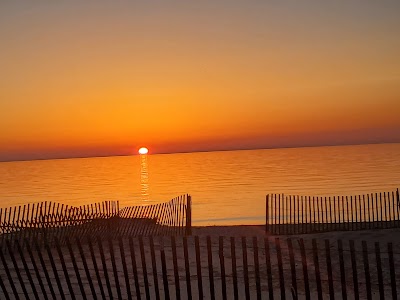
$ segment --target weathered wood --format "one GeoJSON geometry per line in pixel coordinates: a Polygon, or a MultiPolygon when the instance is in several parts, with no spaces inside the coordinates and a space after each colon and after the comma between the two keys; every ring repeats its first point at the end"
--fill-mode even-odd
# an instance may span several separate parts
{"type": "Polygon", "coordinates": [[[307,300],[311,300],[310,291],[308,275],[307,260],[304,244],[304,241],[305,240],[301,239],[299,241],[301,257],[302,257],[303,276],[305,291],[305,295],[307,300]]]}
{"type": "Polygon", "coordinates": [[[281,249],[280,240],[279,238],[275,238],[275,244],[277,257],[278,265],[279,279],[280,291],[281,299],[286,299],[285,288],[284,276],[283,271],[283,265],[281,249]]]}
{"type": "MultiPolygon", "coordinates": [[[[29,243],[27,244],[26,245],[26,251],[28,252],[30,259],[32,265],[35,273],[35,276],[39,284],[39,286],[41,290],[41,294],[45,300],[48,300],[48,294],[45,288],[42,278],[40,274],[39,269],[33,254],[32,249],[29,243]]],[[[29,271],[30,270],[26,268],[26,270],[27,270],[29,271]]]]}
{"type": "Polygon", "coordinates": [[[392,295],[392,299],[396,299],[398,298],[397,294],[396,279],[395,268],[393,250],[393,245],[392,243],[388,243],[387,250],[388,248],[389,267],[390,271],[390,280],[392,295]]]}
{"type": "Polygon", "coordinates": [[[214,273],[213,267],[212,248],[211,237],[209,236],[208,235],[206,239],[207,245],[207,249],[208,263],[209,275],[210,293],[210,299],[215,299],[215,293],[214,280],[214,276],[213,271],[214,273]]]}
{"type": "Polygon", "coordinates": [[[356,259],[356,254],[354,240],[350,240],[349,242],[350,248],[351,262],[352,266],[353,280],[353,284],[354,296],[356,300],[360,298],[359,292],[358,281],[358,277],[356,259]]]}
{"type": "Polygon", "coordinates": [[[366,241],[362,241],[363,259],[364,269],[366,285],[367,299],[369,300],[373,299],[372,298],[371,284],[369,267],[368,250],[366,241]]]}
{"type": "Polygon", "coordinates": [[[245,288],[245,295],[246,299],[250,299],[250,293],[249,280],[248,271],[247,252],[247,243],[246,238],[244,235],[241,239],[242,243],[242,250],[243,268],[243,272],[245,288]]]}
{"type": "Polygon", "coordinates": [[[97,262],[95,254],[93,247],[92,239],[89,236],[88,238],[88,244],[91,256],[92,262],[95,272],[98,285],[96,285],[100,288],[101,298],[101,299],[105,299],[106,298],[104,289],[101,278],[100,273],[97,262]]]}
{"type": "Polygon", "coordinates": [[[254,258],[253,256],[254,261],[255,271],[256,291],[257,295],[257,300],[260,300],[261,298],[261,287],[260,270],[258,248],[258,241],[257,237],[253,237],[253,252],[254,258]]]}
{"type": "Polygon", "coordinates": [[[195,236],[195,250],[196,258],[197,276],[198,289],[199,295],[199,299],[203,299],[204,295],[203,288],[202,280],[201,261],[200,247],[199,236],[195,236]]]}
{"type": "MultiPolygon", "coordinates": [[[[141,294],[139,282],[137,265],[136,261],[135,248],[132,237],[129,237],[129,246],[131,257],[131,261],[134,278],[135,284],[136,298],[140,300],[141,298],[141,294]]],[[[161,258],[165,260],[165,254],[163,249],[161,249],[161,258]]],[[[169,296],[168,287],[164,292],[169,296]]],[[[164,273],[164,268],[163,270],[163,275],[164,273]]],[[[168,281],[167,283],[167,288],[168,286],[168,281]]]]}
{"type": "Polygon", "coordinates": [[[88,265],[85,254],[84,253],[80,238],[76,237],[75,240],[76,246],[77,244],[78,249],[81,259],[85,271],[86,277],[88,281],[91,292],[91,297],[92,295],[93,299],[97,299],[97,296],[92,279],[88,266],[88,265]]]}
{"type": "Polygon", "coordinates": [[[231,249],[231,253],[232,271],[233,284],[234,294],[234,298],[235,300],[239,299],[238,292],[238,284],[237,273],[236,254],[236,245],[235,238],[233,237],[230,238],[231,249]]]}
{"type": "Polygon", "coordinates": [[[290,264],[291,270],[291,274],[292,282],[291,280],[292,286],[292,290],[293,298],[296,299],[298,298],[297,280],[296,275],[296,267],[295,263],[293,247],[292,241],[289,237],[286,241],[287,241],[287,243],[289,254],[290,264]]]}
{"type": "Polygon", "coordinates": [[[113,240],[110,236],[108,239],[108,244],[110,253],[110,257],[112,265],[112,269],[114,274],[115,287],[117,291],[117,293],[118,299],[122,299],[121,287],[119,282],[119,278],[116,264],[116,260],[114,251],[113,240]]]}
{"type": "Polygon", "coordinates": [[[186,283],[187,299],[190,300],[192,299],[191,285],[190,268],[189,260],[188,247],[188,243],[187,238],[185,235],[183,238],[183,243],[184,257],[185,263],[186,279],[186,283]]]}
{"type": "Polygon", "coordinates": [[[72,299],[76,299],[74,291],[72,287],[71,281],[70,278],[71,277],[68,272],[65,261],[64,256],[59,243],[58,239],[56,239],[55,243],[57,252],[59,257],[64,275],[70,295],[72,299]]]}
{"type": "Polygon", "coordinates": [[[325,239],[325,252],[326,258],[327,270],[328,282],[330,299],[335,299],[334,293],[333,280],[333,276],[331,260],[330,245],[330,243],[328,239],[325,239]]]}
{"type": "MultiPolygon", "coordinates": [[[[47,244],[44,246],[47,252],[53,272],[54,276],[55,277],[59,293],[60,293],[60,297],[64,300],[66,299],[65,295],[61,282],[53,256],[53,255],[50,248],[48,244],[47,244]]],[[[50,284],[52,284],[51,281],[50,284]]]]}
{"type": "Polygon", "coordinates": [[[86,293],[84,288],[78,267],[73,250],[69,238],[67,238],[66,241],[67,248],[72,262],[75,274],[75,275],[77,279],[81,294],[82,299],[87,299],[86,293]]]}
{"type": "Polygon", "coordinates": [[[382,269],[381,255],[380,251],[380,247],[379,242],[375,242],[375,253],[377,270],[378,282],[379,293],[380,299],[385,299],[384,288],[383,278],[382,269]]]}
{"type": "Polygon", "coordinates": [[[313,258],[314,261],[315,273],[317,287],[318,299],[323,299],[322,292],[321,276],[320,272],[318,252],[318,248],[316,239],[312,239],[313,258]]]}
{"type": "Polygon", "coordinates": [[[179,278],[178,263],[177,258],[176,241],[174,236],[172,236],[171,239],[171,244],[173,259],[174,276],[175,282],[175,287],[176,299],[180,300],[181,299],[180,286],[179,278]]]}
{"type": "Polygon", "coordinates": [[[220,236],[219,239],[219,256],[221,275],[221,279],[222,299],[225,300],[227,299],[226,278],[225,269],[224,247],[224,237],[220,236]]]}
{"type": "Polygon", "coordinates": [[[266,263],[267,271],[267,277],[268,291],[269,299],[274,299],[273,287],[272,274],[271,261],[270,254],[270,250],[269,241],[266,237],[264,240],[265,254],[266,263]]]}

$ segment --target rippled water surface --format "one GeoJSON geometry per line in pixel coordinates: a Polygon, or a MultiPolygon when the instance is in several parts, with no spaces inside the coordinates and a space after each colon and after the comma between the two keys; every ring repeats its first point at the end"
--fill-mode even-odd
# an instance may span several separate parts
{"type": "Polygon", "coordinates": [[[192,195],[193,205],[193,225],[236,224],[261,224],[265,222],[265,194],[270,193],[278,193],[308,195],[349,195],[392,190],[400,186],[400,144],[372,145],[258,150],[158,155],[148,155],[146,175],[146,197],[142,197],[143,187],[143,165],[140,156],[50,160],[0,163],[0,206],[3,207],[41,201],[55,201],[73,205],[97,202],[105,200],[119,200],[121,207],[125,206],[166,201],[178,195],[188,193],[192,195]]]}

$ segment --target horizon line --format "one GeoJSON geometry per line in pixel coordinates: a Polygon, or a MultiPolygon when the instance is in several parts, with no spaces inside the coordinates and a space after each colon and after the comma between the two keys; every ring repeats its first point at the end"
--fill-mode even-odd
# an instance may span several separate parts
{"type": "MultiPolygon", "coordinates": [[[[160,155],[181,154],[200,153],[219,152],[255,150],[266,150],[283,149],[306,148],[330,147],[351,146],[368,145],[391,144],[398,144],[398,141],[387,142],[379,142],[357,143],[346,143],[328,144],[306,145],[291,146],[271,147],[264,147],[244,148],[222,149],[207,150],[187,151],[165,152],[159,152],[147,154],[148,155],[160,155]]],[[[120,157],[131,156],[137,156],[141,154],[116,154],[114,155],[106,155],[84,156],[71,156],[48,158],[22,159],[0,160],[0,163],[15,162],[42,161],[51,160],[81,159],[94,158],[120,157]]]]}

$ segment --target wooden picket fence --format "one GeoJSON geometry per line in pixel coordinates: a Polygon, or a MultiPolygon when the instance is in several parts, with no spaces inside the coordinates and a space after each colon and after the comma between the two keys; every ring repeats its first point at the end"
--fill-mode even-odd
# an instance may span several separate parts
{"type": "MultiPolygon", "coordinates": [[[[99,237],[67,239],[64,246],[56,240],[55,247],[39,247],[37,240],[16,241],[16,251],[0,252],[0,299],[6,299],[208,299],[373,299],[398,299],[400,289],[400,253],[399,245],[361,242],[362,241],[284,239],[257,237],[229,237],[191,236],[125,237],[105,238],[99,237]]],[[[7,241],[7,247],[11,249],[11,243],[7,241]]]]}
{"type": "Polygon", "coordinates": [[[399,190],[384,192],[372,194],[349,196],[322,197],[275,194],[270,194],[266,196],[266,232],[273,234],[292,234],[347,230],[355,230],[385,228],[400,228],[400,203],[399,190]]]}
{"type": "Polygon", "coordinates": [[[0,208],[0,248],[5,249],[6,240],[13,243],[27,239],[29,241],[34,239],[41,245],[47,244],[52,245],[56,239],[63,244],[66,238],[72,239],[76,237],[82,237],[90,235],[109,236],[117,236],[156,235],[163,234],[170,235],[191,234],[191,200],[190,195],[184,195],[173,199],[169,202],[153,205],[133,206],[120,209],[118,201],[106,201],[99,203],[84,205],[78,207],[51,202],[42,202],[7,208],[0,208]]]}

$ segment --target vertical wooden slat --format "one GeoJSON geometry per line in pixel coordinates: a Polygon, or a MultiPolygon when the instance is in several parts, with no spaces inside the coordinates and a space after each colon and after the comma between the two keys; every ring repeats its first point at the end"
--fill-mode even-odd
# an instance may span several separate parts
{"type": "Polygon", "coordinates": [[[282,233],[281,222],[281,214],[282,216],[281,209],[281,194],[278,194],[278,215],[276,216],[278,219],[278,234],[281,234],[282,233]]]}
{"type": "Polygon", "coordinates": [[[65,295],[60,279],[54,259],[50,248],[48,244],[47,244],[44,246],[47,252],[53,272],[57,284],[58,290],[62,299],[64,300],[66,299],[65,295]]]}
{"type": "Polygon", "coordinates": [[[238,284],[237,275],[236,256],[236,245],[235,238],[233,237],[230,238],[231,247],[231,251],[232,267],[233,288],[234,290],[234,299],[237,300],[239,299],[238,294],[238,284]]]}
{"type": "Polygon", "coordinates": [[[201,262],[200,247],[199,236],[195,236],[195,251],[196,257],[197,275],[198,289],[199,295],[199,299],[203,299],[204,295],[203,290],[202,279],[201,262]]]}
{"type": "Polygon", "coordinates": [[[21,275],[21,272],[18,265],[14,255],[14,252],[11,246],[11,244],[9,240],[7,240],[6,243],[7,248],[9,256],[10,256],[13,266],[19,282],[20,286],[21,287],[23,292],[26,299],[29,299],[28,292],[26,288],[25,283],[21,275]]]}
{"type": "MultiPolygon", "coordinates": [[[[266,197],[266,223],[265,230],[268,234],[269,230],[269,194],[267,194],[266,197]]],[[[0,210],[0,214],[1,216],[1,212],[0,210]]],[[[0,222],[1,224],[1,219],[0,222]]]]}
{"type": "MultiPolygon", "coordinates": [[[[134,278],[135,284],[136,298],[140,300],[141,298],[141,294],[139,282],[137,265],[136,261],[135,248],[132,237],[130,235],[129,240],[129,246],[130,250],[132,267],[134,278]]],[[[165,260],[165,256],[164,249],[161,249],[161,257],[164,257],[164,262],[165,260]]],[[[166,289],[164,292],[167,293],[166,289]]],[[[168,296],[169,298],[169,294],[168,292],[168,296]]],[[[167,285],[168,287],[168,282],[167,285]]]]}
{"type": "Polygon", "coordinates": [[[98,284],[99,289],[100,287],[101,299],[106,299],[105,293],[101,278],[97,262],[95,254],[93,247],[92,239],[89,236],[88,239],[88,244],[91,256],[93,266],[95,271],[96,277],[98,284]]]}
{"type": "Polygon", "coordinates": [[[171,239],[171,243],[173,259],[174,277],[175,281],[176,299],[180,300],[181,298],[180,287],[179,276],[178,265],[177,256],[176,243],[175,236],[172,236],[171,239]]]}
{"type": "MultiPolygon", "coordinates": [[[[28,252],[30,259],[30,261],[33,267],[37,281],[38,281],[41,291],[41,296],[43,296],[45,300],[48,300],[48,294],[44,286],[44,284],[41,276],[39,272],[39,269],[33,254],[32,249],[29,243],[27,243],[26,246],[26,251],[28,252]]],[[[46,273],[47,270],[42,270],[46,273]]],[[[28,270],[27,267],[26,270],[28,270]]]]}
{"type": "Polygon", "coordinates": [[[395,271],[395,266],[393,252],[393,245],[392,243],[388,243],[388,251],[389,265],[391,282],[392,299],[397,299],[396,276],[395,271]]]}
{"type": "MultiPolygon", "coordinates": [[[[104,277],[106,284],[108,292],[108,296],[109,298],[113,298],[113,294],[110,279],[108,274],[108,270],[105,257],[103,245],[101,238],[98,235],[97,240],[97,242],[100,253],[100,257],[101,259],[104,277]]],[[[108,207],[107,209],[107,216],[108,214],[108,207]]]]}
{"type": "Polygon", "coordinates": [[[297,196],[294,196],[296,200],[297,206],[297,213],[298,223],[297,221],[298,226],[296,226],[297,232],[296,232],[297,234],[300,233],[300,202],[298,194],[297,196]]]}
{"type": "Polygon", "coordinates": [[[354,296],[356,300],[359,299],[360,295],[359,297],[358,277],[356,259],[356,254],[354,240],[350,240],[349,242],[350,246],[350,251],[352,267],[353,278],[353,282],[354,296]]]}
{"type": "Polygon", "coordinates": [[[141,236],[138,237],[139,243],[140,255],[142,268],[143,278],[145,290],[146,299],[149,300],[150,298],[150,293],[147,268],[145,252],[144,247],[143,237],[141,236]]]}
{"type": "Polygon", "coordinates": [[[346,209],[347,213],[346,214],[346,218],[347,230],[350,230],[350,222],[349,209],[349,205],[348,196],[345,197],[346,201],[346,209]]]}
{"type": "Polygon", "coordinates": [[[338,240],[338,251],[339,257],[340,273],[341,281],[342,295],[342,299],[346,300],[347,298],[346,280],[345,273],[344,261],[343,252],[343,247],[342,240],[338,240]]]}
{"type": "Polygon", "coordinates": [[[91,276],[86,259],[85,253],[84,253],[81,242],[80,238],[76,237],[75,242],[78,248],[78,249],[81,259],[89,285],[92,295],[93,299],[97,299],[96,291],[95,291],[93,283],[91,276]]]}
{"type": "Polygon", "coordinates": [[[373,299],[372,298],[371,284],[369,267],[368,250],[366,241],[362,241],[363,259],[364,269],[366,285],[367,299],[369,300],[373,299]]]}
{"type": "Polygon", "coordinates": [[[55,242],[56,249],[58,253],[58,254],[61,264],[65,279],[66,280],[68,289],[70,293],[70,295],[72,299],[76,299],[74,290],[73,289],[70,278],[72,278],[71,277],[68,272],[65,261],[64,256],[61,249],[60,244],[58,239],[56,239],[55,242]]]}
{"type": "Polygon", "coordinates": [[[385,299],[384,288],[383,278],[382,269],[381,255],[380,251],[380,247],[379,242],[375,242],[375,253],[377,270],[378,282],[379,292],[380,300],[385,299]]]}
{"type": "Polygon", "coordinates": [[[328,239],[326,239],[325,242],[325,251],[327,268],[328,282],[330,299],[334,299],[335,298],[334,296],[333,277],[331,260],[330,243],[328,239]]]}
{"type": "MultiPolygon", "coordinates": [[[[118,299],[122,299],[121,287],[120,285],[118,273],[116,263],[116,259],[114,251],[113,240],[111,237],[108,237],[108,243],[110,255],[111,262],[114,275],[115,289],[116,287],[118,299]]],[[[115,214],[115,209],[114,212],[115,214]]]]}
{"type": "Polygon", "coordinates": [[[241,239],[242,243],[242,250],[243,268],[243,272],[245,287],[245,295],[246,299],[250,299],[249,281],[248,272],[247,252],[247,243],[246,238],[244,235],[241,239]]]}
{"type": "Polygon", "coordinates": [[[225,237],[221,236],[219,238],[219,256],[221,275],[221,283],[222,295],[222,299],[225,300],[227,299],[226,280],[225,275],[226,277],[225,271],[225,267],[224,248],[224,238],[225,237]]]}
{"type": "Polygon", "coordinates": [[[290,264],[291,270],[291,274],[292,282],[291,280],[292,286],[292,293],[293,299],[298,299],[297,279],[296,276],[296,267],[295,263],[293,247],[292,241],[289,237],[287,240],[287,244],[289,253],[290,264]]]}
{"type": "Polygon", "coordinates": [[[162,236],[161,238],[160,252],[161,256],[162,273],[163,279],[164,295],[164,299],[169,300],[170,298],[169,290],[168,277],[166,263],[166,258],[164,248],[164,242],[162,236]]]}
{"type": "Polygon", "coordinates": [[[191,220],[191,208],[192,204],[191,197],[190,195],[187,195],[187,201],[186,218],[187,221],[186,225],[187,231],[186,230],[186,235],[190,235],[192,234],[192,230],[191,225],[192,227],[191,220]]]}
{"type": "Polygon", "coordinates": [[[10,269],[8,266],[7,261],[3,253],[3,249],[0,249],[0,259],[2,263],[3,269],[6,272],[7,278],[11,287],[13,293],[16,297],[18,294],[18,292],[15,285],[14,280],[11,275],[10,269]]]}
{"type": "Polygon", "coordinates": [[[388,224],[387,220],[388,222],[387,209],[387,203],[386,192],[383,192],[383,197],[384,213],[384,220],[385,228],[388,228],[388,224]]]}
{"type": "Polygon", "coordinates": [[[311,300],[309,283],[308,277],[307,262],[307,261],[305,249],[304,244],[304,240],[301,238],[299,241],[301,257],[302,257],[303,276],[304,283],[305,287],[305,295],[307,300],[311,300]]]}
{"type": "MultiPolygon", "coordinates": [[[[42,252],[36,240],[35,240],[33,244],[38,255],[40,264],[45,276],[47,284],[48,285],[53,299],[56,299],[55,291],[53,286],[53,282],[51,281],[49,272],[47,269],[42,252]]],[[[30,244],[28,241],[28,239],[25,239],[24,242],[27,246],[27,249],[30,248],[30,244]]]]}
{"type": "Polygon", "coordinates": [[[291,195],[287,196],[286,197],[286,198],[289,202],[289,216],[288,227],[289,229],[288,234],[293,233],[292,230],[293,226],[292,217],[292,200],[291,195]]]}
{"type": "Polygon", "coordinates": [[[254,258],[255,274],[256,288],[257,296],[257,300],[260,300],[261,298],[261,284],[260,275],[259,262],[258,245],[258,241],[257,237],[253,237],[253,252],[254,258]]]}
{"type": "Polygon", "coordinates": [[[80,290],[82,299],[87,299],[87,298],[80,274],[78,267],[73,250],[70,241],[68,237],[66,240],[66,243],[73,266],[80,290]]]}
{"type": "Polygon", "coordinates": [[[187,237],[185,235],[183,238],[184,256],[185,263],[186,279],[186,283],[187,299],[190,300],[192,299],[191,285],[190,268],[189,262],[188,245],[187,237]]]}
{"type": "Polygon", "coordinates": [[[315,231],[316,229],[316,209],[315,198],[313,195],[312,200],[312,205],[313,215],[312,230],[315,231]]]}
{"type": "Polygon", "coordinates": [[[0,287],[2,292],[0,292],[2,293],[0,294],[4,296],[6,300],[10,300],[11,299],[9,295],[8,291],[4,283],[2,276],[0,276],[0,287]]]}
{"type": "Polygon", "coordinates": [[[303,196],[302,196],[298,199],[300,199],[301,205],[301,233],[304,233],[304,205],[303,196]]]}
{"type": "Polygon", "coordinates": [[[153,236],[150,236],[149,238],[150,244],[150,248],[152,264],[153,277],[155,294],[156,296],[156,300],[159,300],[160,298],[159,288],[158,277],[156,260],[155,253],[154,241],[153,236]]]}
{"type": "Polygon", "coordinates": [[[285,291],[285,287],[283,269],[283,265],[281,249],[280,240],[279,238],[275,238],[275,242],[277,258],[278,263],[279,279],[280,291],[281,299],[286,299],[285,291]]]}
{"type": "Polygon", "coordinates": [[[124,276],[126,289],[127,295],[128,300],[132,299],[132,295],[130,285],[129,276],[128,272],[126,259],[125,254],[125,250],[123,240],[121,236],[118,239],[120,251],[122,267],[123,267],[124,276]]]}
{"type": "Polygon", "coordinates": [[[215,291],[214,282],[213,267],[212,250],[211,237],[209,236],[206,237],[207,245],[208,263],[209,274],[210,292],[210,299],[215,299],[215,291]]]}
{"type": "Polygon", "coordinates": [[[350,196],[350,204],[351,220],[351,230],[354,230],[354,208],[356,207],[353,207],[353,196],[350,196]]]}
{"type": "Polygon", "coordinates": [[[264,238],[265,251],[265,255],[267,271],[267,277],[268,289],[268,293],[269,299],[274,299],[273,286],[272,275],[271,260],[270,255],[270,251],[269,240],[266,238],[264,238]]]}
{"type": "Polygon", "coordinates": [[[318,248],[316,239],[312,239],[313,260],[314,262],[315,271],[316,281],[317,287],[318,299],[323,299],[322,292],[321,278],[318,253],[318,248]]]}

